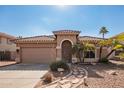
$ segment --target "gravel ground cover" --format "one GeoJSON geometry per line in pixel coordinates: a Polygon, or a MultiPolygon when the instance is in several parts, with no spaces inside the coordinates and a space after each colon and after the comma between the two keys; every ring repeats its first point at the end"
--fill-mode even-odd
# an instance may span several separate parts
{"type": "Polygon", "coordinates": [[[124,86],[124,62],[115,62],[114,60],[114,63],[104,64],[88,65],[79,65],[84,68],[88,71],[88,78],[86,80],[87,86],[83,86],[83,87],[92,88],[123,88],[124,86]]]}
{"type": "Polygon", "coordinates": [[[71,74],[66,78],[62,80],[60,80],[54,83],[47,86],[48,85],[44,86],[40,85],[40,83],[39,81],[39,86],[36,87],[41,88],[46,88],[44,87],[49,88],[123,88],[124,86],[124,62],[119,62],[111,61],[111,63],[105,64],[101,63],[93,64],[77,64],[73,65],[72,70],[72,74],[71,74]],[[86,70],[88,74],[87,75],[87,76],[84,73],[83,75],[84,71],[85,70],[86,70]],[[88,77],[84,79],[84,76],[85,76],[88,77]]]}

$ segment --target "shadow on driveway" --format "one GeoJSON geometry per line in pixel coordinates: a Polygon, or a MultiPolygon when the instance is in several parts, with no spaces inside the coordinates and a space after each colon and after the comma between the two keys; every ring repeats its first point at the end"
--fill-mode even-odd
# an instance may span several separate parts
{"type": "Polygon", "coordinates": [[[17,71],[18,70],[32,70],[30,71],[35,70],[33,71],[40,70],[48,70],[49,67],[48,64],[36,63],[18,63],[20,64],[16,64],[3,67],[0,67],[0,71],[5,71],[10,70],[8,71],[15,70],[17,71]]]}

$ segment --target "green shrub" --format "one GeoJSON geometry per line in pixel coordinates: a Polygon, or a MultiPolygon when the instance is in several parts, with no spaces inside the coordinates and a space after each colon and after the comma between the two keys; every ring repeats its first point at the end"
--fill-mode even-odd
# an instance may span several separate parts
{"type": "Polygon", "coordinates": [[[108,63],[110,61],[106,58],[103,58],[99,61],[102,63],[108,63]]]}
{"type": "Polygon", "coordinates": [[[124,57],[124,53],[120,53],[119,56],[120,59],[123,59],[124,57]]]}
{"type": "Polygon", "coordinates": [[[50,64],[50,70],[53,71],[57,71],[58,69],[59,68],[63,68],[65,70],[69,70],[69,67],[67,63],[62,61],[56,61],[58,62],[54,62],[50,64]]]}

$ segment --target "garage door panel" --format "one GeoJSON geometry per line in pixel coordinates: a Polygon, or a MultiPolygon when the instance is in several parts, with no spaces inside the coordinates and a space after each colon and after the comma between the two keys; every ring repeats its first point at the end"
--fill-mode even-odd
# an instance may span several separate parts
{"type": "Polygon", "coordinates": [[[31,63],[49,63],[55,61],[56,57],[56,49],[54,48],[22,48],[22,62],[31,63]]]}

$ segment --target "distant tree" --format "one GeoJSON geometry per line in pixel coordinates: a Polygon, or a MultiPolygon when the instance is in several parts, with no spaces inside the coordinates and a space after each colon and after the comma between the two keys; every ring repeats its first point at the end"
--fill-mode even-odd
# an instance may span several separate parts
{"type": "Polygon", "coordinates": [[[99,33],[102,34],[103,40],[105,37],[105,33],[106,35],[109,31],[105,28],[107,27],[103,27],[101,28],[99,33]]]}
{"type": "MultiPolygon", "coordinates": [[[[102,36],[103,40],[105,40],[105,33],[106,35],[109,31],[105,28],[107,27],[103,27],[101,28],[99,33],[103,35],[102,36]]],[[[101,60],[102,51],[103,45],[101,43],[100,47],[99,60],[101,60]]]]}

